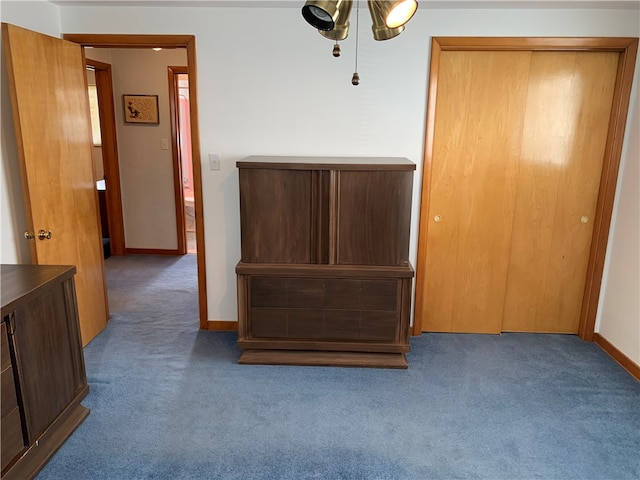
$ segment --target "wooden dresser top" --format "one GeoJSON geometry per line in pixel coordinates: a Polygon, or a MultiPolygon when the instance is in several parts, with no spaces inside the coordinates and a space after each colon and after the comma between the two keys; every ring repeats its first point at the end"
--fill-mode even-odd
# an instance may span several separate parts
{"type": "Polygon", "coordinates": [[[2,314],[3,316],[14,310],[18,303],[26,302],[38,295],[42,289],[51,284],[53,280],[57,278],[61,281],[75,274],[76,268],[72,266],[38,265],[12,265],[0,264],[1,282],[1,294],[2,314]]]}
{"type": "Polygon", "coordinates": [[[325,157],[303,156],[250,156],[236,162],[237,168],[269,168],[301,170],[415,170],[415,164],[408,159],[403,157],[325,157]]]}

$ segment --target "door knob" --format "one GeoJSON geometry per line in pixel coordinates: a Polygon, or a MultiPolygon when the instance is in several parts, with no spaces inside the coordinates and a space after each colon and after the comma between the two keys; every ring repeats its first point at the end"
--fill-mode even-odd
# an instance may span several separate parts
{"type": "Polygon", "coordinates": [[[24,238],[30,241],[34,241],[35,237],[35,235],[33,232],[25,231],[24,234],[24,238]]]}
{"type": "Polygon", "coordinates": [[[38,233],[38,237],[40,240],[51,239],[52,235],[51,231],[46,231],[41,229],[38,233]]]}
{"type": "Polygon", "coordinates": [[[437,224],[438,223],[442,221],[442,216],[438,214],[434,216],[434,220],[437,224]]]}

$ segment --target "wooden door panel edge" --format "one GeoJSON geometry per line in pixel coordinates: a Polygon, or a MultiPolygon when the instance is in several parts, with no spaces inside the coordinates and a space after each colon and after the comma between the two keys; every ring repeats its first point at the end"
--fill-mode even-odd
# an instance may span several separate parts
{"type": "Polygon", "coordinates": [[[100,116],[100,126],[102,141],[103,166],[107,182],[106,198],[107,202],[107,212],[111,251],[112,255],[123,255],[125,251],[124,229],[121,188],[118,157],[115,112],[113,97],[112,71],[110,64],[90,59],[85,59],[86,65],[92,66],[95,70],[100,116]]]}
{"type": "Polygon", "coordinates": [[[432,44],[426,117],[425,141],[420,208],[420,220],[418,246],[418,259],[416,267],[416,297],[414,311],[413,335],[420,335],[422,331],[422,319],[420,315],[425,301],[419,293],[424,287],[426,273],[420,267],[426,262],[426,245],[428,225],[429,194],[430,189],[436,103],[440,52],[446,50],[520,50],[543,51],[612,51],[620,53],[616,83],[607,138],[592,240],[578,331],[580,338],[593,342],[597,310],[618,174],[638,46],[638,37],[611,38],[605,37],[449,37],[433,37],[432,44]]]}
{"type": "Polygon", "coordinates": [[[201,157],[198,115],[197,80],[196,43],[194,35],[139,35],[117,34],[63,34],[64,39],[86,46],[106,48],[140,48],[149,47],[186,48],[188,72],[190,79],[189,85],[191,137],[192,156],[193,160],[194,188],[198,281],[199,315],[199,324],[201,329],[208,329],[208,314],[206,280],[206,266],[203,209],[201,157]]]}
{"type": "Polygon", "coordinates": [[[174,195],[176,210],[176,215],[177,253],[180,255],[187,253],[186,223],[185,214],[185,203],[183,185],[182,180],[184,176],[182,161],[179,149],[179,131],[180,127],[178,101],[179,95],[177,81],[177,75],[182,74],[188,74],[188,68],[181,66],[168,66],[168,75],[170,118],[170,124],[172,148],[172,159],[174,179],[174,195]]]}

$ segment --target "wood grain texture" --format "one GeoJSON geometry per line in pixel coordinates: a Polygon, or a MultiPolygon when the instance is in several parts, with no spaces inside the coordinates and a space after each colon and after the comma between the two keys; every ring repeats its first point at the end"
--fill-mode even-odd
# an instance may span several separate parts
{"type": "Polygon", "coordinates": [[[3,406],[2,431],[3,479],[16,478],[33,478],[70,434],[90,412],[79,403],[88,393],[73,279],[75,267],[27,265],[2,265],[2,322],[12,322],[6,339],[12,364],[7,371],[13,375],[14,384],[10,385],[11,378],[3,372],[2,398],[3,406]],[[5,415],[4,408],[12,385],[18,407],[5,415]]]}
{"type": "Polygon", "coordinates": [[[312,175],[310,171],[291,170],[249,169],[241,168],[239,172],[240,192],[241,249],[243,262],[266,263],[310,263],[314,260],[317,249],[316,239],[311,237],[315,220],[311,217],[312,207],[312,175]]]}
{"type": "Polygon", "coordinates": [[[430,223],[426,247],[425,282],[420,293],[427,300],[421,313],[423,329],[434,331],[478,333],[498,333],[501,329],[503,304],[507,273],[520,149],[521,116],[525,105],[530,52],[442,52],[440,56],[440,75],[436,116],[428,219],[430,223]]]}
{"type": "Polygon", "coordinates": [[[378,341],[397,342],[401,341],[397,328],[398,320],[396,311],[399,304],[397,280],[353,279],[331,278],[327,279],[309,278],[298,278],[252,277],[250,287],[251,292],[249,317],[250,331],[250,338],[309,339],[328,341],[378,341]]]}
{"type": "Polygon", "coordinates": [[[243,339],[239,338],[238,343],[238,348],[252,350],[258,349],[271,350],[305,350],[311,352],[320,351],[343,352],[365,352],[388,353],[400,353],[410,351],[410,344],[400,344],[385,342],[365,342],[349,340],[337,341],[339,340],[329,341],[309,339],[304,340],[296,339],[265,339],[257,338],[243,339]]]}
{"type": "Polygon", "coordinates": [[[11,359],[10,355],[8,342],[6,322],[10,320],[7,316],[6,320],[3,313],[2,321],[0,323],[0,352],[1,358],[0,367],[0,371],[3,371],[11,365],[11,359]]]}
{"type": "Polygon", "coordinates": [[[433,161],[435,128],[436,102],[440,69],[441,46],[436,38],[432,38],[429,72],[429,79],[426,104],[425,137],[420,206],[420,213],[418,247],[416,269],[416,292],[414,306],[414,318],[412,335],[421,335],[423,328],[423,321],[425,306],[428,301],[423,294],[427,279],[425,266],[427,261],[427,241],[429,237],[429,228],[431,224],[429,220],[429,210],[433,161]]]}
{"type": "Polygon", "coordinates": [[[107,188],[105,192],[106,198],[107,217],[111,251],[112,255],[123,255],[125,247],[124,224],[122,209],[121,188],[115,119],[115,109],[113,101],[113,86],[111,65],[93,60],[87,59],[86,64],[94,68],[97,88],[102,144],[102,154],[105,179],[107,188]]]}
{"type": "MultiPolygon", "coordinates": [[[[2,448],[0,450],[1,466],[2,472],[11,464],[21,451],[25,449],[19,408],[16,407],[0,420],[0,435],[2,448]]],[[[3,479],[7,478],[4,474],[3,479]]]]}
{"type": "Polygon", "coordinates": [[[9,413],[18,406],[17,401],[13,370],[10,366],[1,372],[0,378],[1,378],[0,388],[1,402],[1,413],[0,418],[4,418],[9,413]]]}
{"type": "Polygon", "coordinates": [[[196,40],[193,35],[165,35],[143,34],[83,34],[65,33],[64,39],[81,45],[90,46],[98,46],[104,48],[146,48],[161,47],[166,48],[187,47],[196,40]]]}
{"type": "Polygon", "coordinates": [[[238,331],[238,322],[234,321],[219,321],[209,320],[208,325],[208,330],[213,331],[238,331]]]}
{"type": "Polygon", "coordinates": [[[502,330],[577,334],[593,227],[619,54],[614,52],[534,52],[532,59],[524,126],[507,289],[502,330]]]}
{"type": "Polygon", "coordinates": [[[72,353],[69,347],[69,336],[68,327],[62,322],[53,320],[67,318],[63,286],[59,285],[55,290],[51,290],[16,310],[16,328],[14,339],[28,438],[29,442],[35,441],[72,399],[75,393],[75,379],[73,373],[73,362],[72,353]],[[51,355],[34,355],[33,352],[47,352],[51,355]],[[30,335],[30,332],[39,332],[39,335],[30,335]]]}
{"type": "Polygon", "coordinates": [[[2,317],[7,316],[14,312],[19,305],[36,299],[46,291],[54,287],[55,283],[50,283],[51,278],[57,278],[62,282],[74,277],[76,273],[76,268],[72,266],[56,265],[10,265],[4,264],[0,266],[0,270],[2,281],[0,292],[0,298],[2,306],[2,317]]]}
{"type": "Polygon", "coordinates": [[[257,155],[247,157],[237,162],[236,164],[238,168],[272,168],[284,170],[290,169],[295,170],[329,170],[333,171],[348,170],[363,170],[367,171],[372,169],[389,171],[394,170],[415,170],[415,164],[409,160],[403,157],[321,157],[299,156],[261,156],[257,155]]]}
{"type": "Polygon", "coordinates": [[[291,276],[295,277],[306,276],[321,278],[402,278],[411,279],[414,275],[413,269],[410,265],[404,266],[348,265],[322,265],[288,264],[279,263],[275,264],[254,264],[239,262],[236,267],[236,273],[246,275],[274,276],[278,277],[285,276],[291,276]]]}
{"type": "Polygon", "coordinates": [[[81,400],[85,398],[88,393],[88,387],[85,387],[65,410],[56,418],[54,422],[38,440],[38,445],[30,444],[14,464],[2,476],[2,480],[21,480],[34,478],[52,456],[90,413],[89,409],[80,404],[81,400]]]}
{"type": "Polygon", "coordinates": [[[267,350],[246,350],[239,359],[237,363],[244,364],[296,365],[309,366],[331,366],[365,368],[390,368],[405,369],[409,367],[404,353],[389,354],[377,353],[330,352],[287,351],[267,350]]]}
{"type": "Polygon", "coordinates": [[[187,254],[186,222],[183,178],[185,177],[180,147],[180,138],[179,134],[181,130],[179,112],[179,97],[178,74],[188,74],[188,67],[184,66],[168,66],[168,74],[169,112],[172,153],[173,179],[176,220],[177,251],[179,255],[187,254]]]}
{"type": "Polygon", "coordinates": [[[424,268],[427,255],[426,245],[430,226],[429,208],[435,128],[436,103],[439,84],[440,54],[444,51],[501,51],[592,52],[619,52],[618,68],[609,122],[598,198],[593,221],[593,233],[583,293],[578,333],[584,340],[592,340],[600,290],[618,172],[638,44],[638,38],[554,38],[498,37],[494,38],[472,37],[433,37],[432,47],[425,142],[420,228],[418,252],[416,296],[413,334],[419,334],[423,329],[423,313],[429,300],[422,295],[428,275],[424,268]]]}
{"type": "Polygon", "coordinates": [[[608,133],[605,149],[605,154],[595,218],[594,232],[590,252],[580,319],[579,334],[584,340],[593,341],[595,324],[600,293],[610,226],[611,222],[624,136],[638,48],[638,38],[632,39],[619,39],[625,41],[624,45],[619,45],[616,51],[620,51],[620,56],[608,133]]]}
{"type": "Polygon", "coordinates": [[[630,37],[499,37],[434,37],[434,42],[437,42],[442,51],[450,50],[483,51],[500,51],[504,50],[511,51],[621,51],[627,48],[639,39],[630,37]]]}
{"type": "Polygon", "coordinates": [[[3,41],[7,60],[8,74],[27,216],[27,224],[30,231],[37,232],[41,229],[52,232],[52,239],[42,241],[37,239],[31,243],[33,262],[40,264],[67,264],[77,266],[76,285],[83,341],[85,345],[106,326],[107,316],[103,257],[94,169],[91,154],[92,145],[84,57],[78,45],[3,23],[3,41]]]}
{"type": "MultiPolygon", "coordinates": [[[[307,350],[312,359],[315,351],[401,353],[409,350],[408,329],[412,269],[408,261],[408,250],[413,164],[405,159],[393,159],[386,165],[382,159],[305,157],[298,163],[294,157],[250,157],[238,162],[240,190],[242,261],[235,267],[238,278],[238,347],[248,350],[307,350]]],[[[286,355],[288,362],[304,354],[286,355]]]]}
{"type": "Polygon", "coordinates": [[[238,275],[239,303],[239,346],[249,348],[257,341],[260,349],[280,348],[287,349],[373,351],[389,352],[409,351],[407,301],[410,297],[411,279],[403,278],[388,279],[336,278],[334,272],[334,278],[292,277],[238,275]]]}
{"type": "Polygon", "coordinates": [[[338,198],[336,242],[336,263],[341,264],[382,265],[404,265],[408,263],[409,238],[411,215],[411,198],[413,183],[413,171],[339,171],[338,198]]]}

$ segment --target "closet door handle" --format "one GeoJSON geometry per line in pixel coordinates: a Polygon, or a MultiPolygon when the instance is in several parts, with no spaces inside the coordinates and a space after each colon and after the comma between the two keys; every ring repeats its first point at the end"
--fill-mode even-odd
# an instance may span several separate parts
{"type": "Polygon", "coordinates": [[[434,216],[434,220],[437,224],[438,223],[442,221],[442,216],[438,214],[434,216]]]}
{"type": "Polygon", "coordinates": [[[38,237],[40,240],[51,239],[52,235],[51,231],[46,231],[42,229],[38,231],[38,237]]]}

